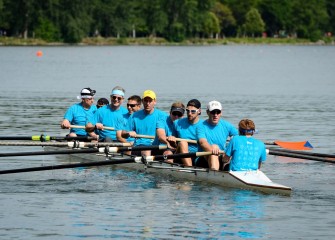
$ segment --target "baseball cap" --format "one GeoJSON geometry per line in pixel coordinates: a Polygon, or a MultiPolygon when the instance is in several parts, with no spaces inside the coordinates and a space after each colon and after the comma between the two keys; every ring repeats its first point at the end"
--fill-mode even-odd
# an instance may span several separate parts
{"type": "Polygon", "coordinates": [[[96,92],[96,91],[88,87],[87,88],[83,88],[80,93],[80,96],[77,96],[77,99],[88,98],[90,98],[94,96],[96,92]]]}
{"type": "Polygon", "coordinates": [[[97,102],[98,105],[108,105],[109,103],[109,101],[105,98],[100,98],[97,102]]]}
{"type": "Polygon", "coordinates": [[[152,99],[156,99],[156,95],[154,91],[150,90],[145,90],[147,91],[144,91],[142,99],[143,98],[144,99],[146,97],[150,97],[152,99]]]}
{"type": "Polygon", "coordinates": [[[207,106],[207,109],[208,111],[219,110],[221,111],[222,110],[222,106],[220,102],[216,101],[210,101],[207,106]]]}
{"type": "Polygon", "coordinates": [[[202,108],[201,107],[201,103],[196,99],[191,99],[187,104],[187,106],[193,106],[197,108],[198,109],[202,108]]]}
{"type": "Polygon", "coordinates": [[[185,113],[185,109],[184,108],[176,107],[172,107],[170,112],[181,112],[179,113],[184,114],[185,113]]]}

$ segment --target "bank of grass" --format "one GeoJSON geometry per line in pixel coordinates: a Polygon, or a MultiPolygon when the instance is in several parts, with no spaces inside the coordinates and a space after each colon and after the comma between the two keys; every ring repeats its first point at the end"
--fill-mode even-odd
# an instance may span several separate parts
{"type": "Polygon", "coordinates": [[[81,43],[74,44],[70,44],[59,42],[47,42],[43,40],[39,39],[29,38],[28,39],[8,37],[0,37],[0,45],[5,46],[54,46],[75,45],[86,46],[84,45],[95,46],[103,46],[126,45],[136,45],[159,46],[180,46],[203,45],[251,45],[255,44],[272,45],[335,45],[334,38],[325,38],[316,42],[312,42],[308,39],[292,38],[233,38],[215,39],[211,39],[197,38],[187,39],[181,42],[170,42],[163,38],[104,38],[100,37],[88,38],[84,38],[81,43]]]}

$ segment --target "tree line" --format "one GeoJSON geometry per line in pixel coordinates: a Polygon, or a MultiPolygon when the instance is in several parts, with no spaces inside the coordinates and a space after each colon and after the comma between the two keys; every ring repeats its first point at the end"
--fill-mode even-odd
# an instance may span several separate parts
{"type": "Polygon", "coordinates": [[[27,38],[38,38],[50,42],[58,41],[69,43],[79,43],[86,37],[114,37],[118,38],[161,37],[173,42],[179,42],[189,38],[255,37],[265,36],[272,37],[289,37],[306,38],[316,42],[326,34],[331,35],[335,30],[335,1],[331,0],[44,0],[0,0],[0,36],[7,36],[27,38]]]}

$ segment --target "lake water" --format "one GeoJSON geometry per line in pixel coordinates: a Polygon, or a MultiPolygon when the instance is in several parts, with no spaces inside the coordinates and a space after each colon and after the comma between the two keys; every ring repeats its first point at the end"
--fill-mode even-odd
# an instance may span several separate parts
{"type": "MultiPolygon", "coordinates": [[[[287,141],[309,141],[315,147],[314,152],[335,154],[335,99],[335,48],[330,46],[257,46],[145,47],[138,46],[98,47],[0,47],[1,92],[0,97],[0,136],[27,136],[43,134],[54,136],[64,135],[68,132],[59,128],[59,124],[67,108],[78,101],[76,97],[82,88],[89,87],[97,90],[96,99],[109,96],[112,88],[118,84],[126,89],[126,97],[135,94],[141,95],[144,90],[151,89],[156,92],[158,99],[157,107],[167,112],[172,102],[180,100],[185,103],[192,98],[198,98],[203,104],[203,114],[208,101],[217,100],[224,106],[223,118],[236,125],[240,119],[247,117],[254,120],[258,131],[256,137],[264,141],[282,140],[287,141]],[[44,53],[42,57],[35,56],[38,49],[44,53]]],[[[246,190],[230,189],[113,169],[108,167],[84,169],[62,170],[4,175],[0,175],[0,239],[101,239],[105,238],[178,239],[188,238],[207,239],[234,239],[249,238],[272,239],[330,239],[335,233],[335,164],[270,156],[262,169],[273,181],[293,187],[293,194],[289,197],[263,194],[246,190]]],[[[0,158],[0,169],[6,169],[56,164],[66,160],[65,156],[32,156],[0,158]]],[[[40,147],[0,147],[0,152],[41,151],[40,147]]]]}

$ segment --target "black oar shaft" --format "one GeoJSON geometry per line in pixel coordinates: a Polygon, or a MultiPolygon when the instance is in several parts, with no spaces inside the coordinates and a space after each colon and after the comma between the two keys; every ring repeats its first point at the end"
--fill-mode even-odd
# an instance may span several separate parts
{"type": "MultiPolygon", "coordinates": [[[[99,148],[90,148],[88,149],[73,149],[63,150],[45,151],[25,152],[5,153],[0,153],[0,157],[5,157],[24,156],[45,155],[57,155],[68,154],[95,153],[99,152],[99,149],[99,148]]],[[[138,146],[136,147],[116,147],[118,153],[119,152],[135,150],[138,151],[145,150],[149,150],[166,149],[166,146],[138,146]]],[[[103,152],[107,154],[113,153],[115,152],[110,152],[108,146],[106,146],[106,148],[101,151],[101,147],[100,152],[103,152]]]]}
{"type": "Polygon", "coordinates": [[[58,155],[67,154],[86,153],[94,153],[99,152],[99,150],[94,148],[89,148],[91,149],[82,149],[64,150],[48,151],[44,151],[26,152],[6,153],[0,153],[0,157],[5,157],[22,156],[26,156],[45,155],[58,155]]]}
{"type": "Polygon", "coordinates": [[[311,152],[297,151],[283,149],[271,148],[270,149],[278,152],[282,152],[296,154],[300,154],[308,156],[324,157],[329,158],[335,158],[335,155],[333,154],[316,153],[311,152]]]}
{"type": "Polygon", "coordinates": [[[67,164],[57,165],[46,166],[36,167],[26,168],[16,169],[4,170],[0,170],[0,175],[7,174],[17,173],[30,172],[42,171],[49,170],[65,169],[81,167],[101,166],[108,165],[131,163],[135,162],[134,161],[134,159],[130,158],[129,159],[109,160],[103,161],[99,161],[84,163],[67,164]]]}
{"type": "Polygon", "coordinates": [[[318,161],[324,162],[335,163],[335,158],[326,158],[314,156],[304,155],[303,154],[291,153],[269,149],[269,154],[272,155],[288,157],[302,159],[318,161]]]}
{"type": "Polygon", "coordinates": [[[78,141],[90,141],[95,139],[95,138],[88,136],[83,136],[71,137],[65,136],[67,137],[59,136],[46,136],[43,135],[39,136],[0,136],[0,140],[24,140],[41,141],[41,142],[53,140],[58,141],[64,140],[69,141],[77,140],[78,141]]]}

